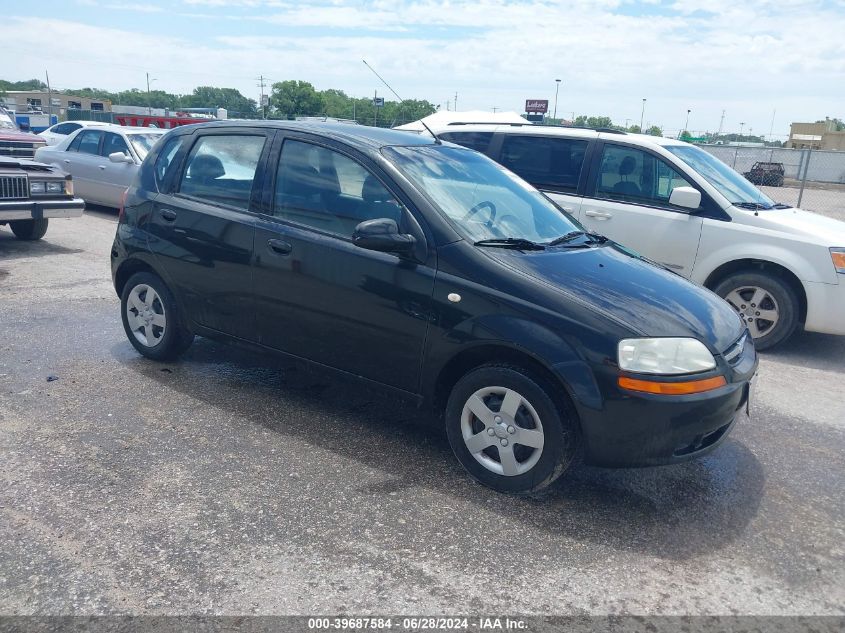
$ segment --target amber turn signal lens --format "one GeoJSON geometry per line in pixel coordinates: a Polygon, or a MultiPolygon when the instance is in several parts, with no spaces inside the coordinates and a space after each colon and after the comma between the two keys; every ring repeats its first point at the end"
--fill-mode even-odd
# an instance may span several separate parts
{"type": "Polygon", "coordinates": [[[835,268],[840,272],[845,271],[845,251],[831,251],[831,255],[835,268]]]}
{"type": "Polygon", "coordinates": [[[680,382],[660,382],[636,379],[620,376],[618,380],[618,386],[628,390],[661,395],[682,395],[700,393],[716,389],[727,384],[726,379],[722,376],[717,376],[705,379],[680,382]]]}

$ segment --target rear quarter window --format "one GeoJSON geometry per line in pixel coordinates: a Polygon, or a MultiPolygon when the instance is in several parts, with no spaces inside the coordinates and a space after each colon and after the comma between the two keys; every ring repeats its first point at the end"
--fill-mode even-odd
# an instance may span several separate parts
{"type": "Polygon", "coordinates": [[[447,132],[439,135],[440,139],[457,144],[484,153],[489,149],[493,136],[493,132],[447,132]]]}
{"type": "Polygon", "coordinates": [[[174,168],[174,159],[181,145],[183,137],[179,136],[175,136],[166,141],[156,159],[154,166],[154,176],[156,187],[159,191],[165,191],[165,184],[168,180],[168,176],[173,173],[174,168]]]}

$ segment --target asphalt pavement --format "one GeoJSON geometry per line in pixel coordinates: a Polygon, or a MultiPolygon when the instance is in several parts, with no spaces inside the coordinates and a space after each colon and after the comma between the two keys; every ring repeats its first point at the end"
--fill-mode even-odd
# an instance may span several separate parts
{"type": "Polygon", "coordinates": [[[301,614],[305,613],[714,614],[845,614],[845,498],[842,493],[845,432],[842,374],[845,364],[845,338],[801,333],[781,349],[764,355],[749,421],[738,425],[723,446],[705,458],[673,467],[609,470],[578,466],[541,499],[519,499],[495,493],[473,482],[455,462],[442,431],[427,414],[359,383],[201,338],[179,363],[156,363],[139,357],[124,336],[108,267],[116,214],[94,210],[80,219],[53,221],[43,242],[19,242],[3,227],[0,234],[0,614],[301,614]]]}

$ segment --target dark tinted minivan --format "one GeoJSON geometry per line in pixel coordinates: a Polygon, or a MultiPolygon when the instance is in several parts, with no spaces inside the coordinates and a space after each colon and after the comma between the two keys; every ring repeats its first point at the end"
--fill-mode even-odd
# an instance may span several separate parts
{"type": "Polygon", "coordinates": [[[458,459],[476,479],[500,491],[526,493],[546,487],[567,469],[580,448],[591,463],[612,466],[672,463],[702,454],[721,442],[746,406],[758,358],[741,318],[715,295],[577,225],[550,200],[500,165],[473,150],[400,132],[352,125],[284,122],[219,122],[174,129],[150,152],[126,197],[110,258],[126,336],[140,353],[152,359],[172,358],[187,349],[195,335],[244,342],[361,377],[443,411],[449,440],[458,459]]]}

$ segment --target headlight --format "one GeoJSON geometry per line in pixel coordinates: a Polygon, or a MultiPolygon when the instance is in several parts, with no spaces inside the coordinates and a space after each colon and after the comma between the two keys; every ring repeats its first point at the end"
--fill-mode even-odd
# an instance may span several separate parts
{"type": "Polygon", "coordinates": [[[835,248],[830,248],[831,257],[835,268],[837,272],[841,274],[845,274],[845,248],[833,247],[835,248]]]}
{"type": "Polygon", "coordinates": [[[30,181],[30,194],[41,194],[45,193],[46,182],[41,181],[30,181]]]}
{"type": "Polygon", "coordinates": [[[618,345],[618,362],[620,369],[631,372],[661,375],[671,375],[688,374],[710,370],[716,367],[715,359],[702,342],[691,338],[643,338],[621,340],[618,345]]]}
{"type": "Polygon", "coordinates": [[[55,193],[59,194],[64,193],[64,181],[55,181],[51,182],[46,182],[46,189],[47,193],[55,193]]]}

